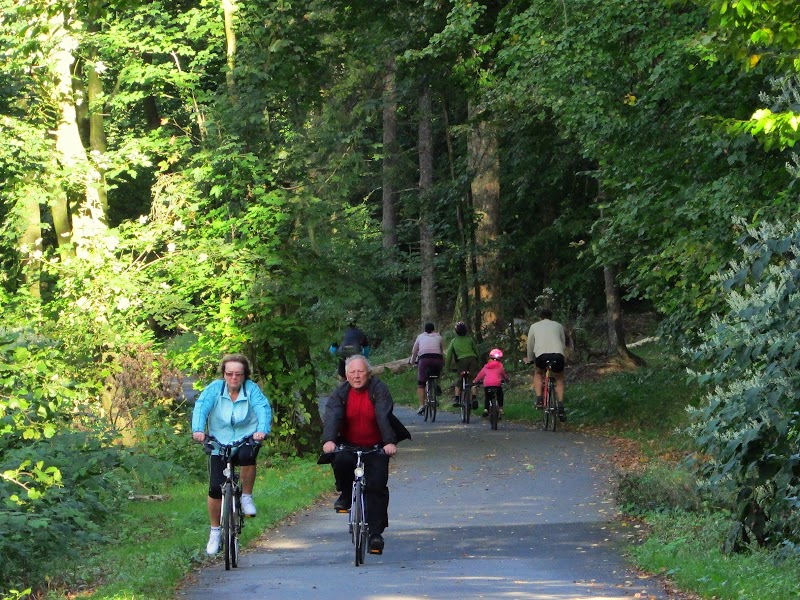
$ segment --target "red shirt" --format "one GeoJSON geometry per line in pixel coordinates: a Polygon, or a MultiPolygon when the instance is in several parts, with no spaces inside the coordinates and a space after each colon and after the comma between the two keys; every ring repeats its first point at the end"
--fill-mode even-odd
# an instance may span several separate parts
{"type": "Polygon", "coordinates": [[[345,415],[343,431],[343,437],[349,444],[366,447],[380,444],[382,440],[380,431],[376,422],[374,406],[369,397],[368,389],[357,390],[352,387],[349,391],[345,409],[345,415]]]}

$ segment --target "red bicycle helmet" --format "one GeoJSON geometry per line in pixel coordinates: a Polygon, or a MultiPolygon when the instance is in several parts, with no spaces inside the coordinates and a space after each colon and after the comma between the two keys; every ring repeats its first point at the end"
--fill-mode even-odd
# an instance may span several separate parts
{"type": "Polygon", "coordinates": [[[493,359],[499,359],[503,357],[503,353],[500,349],[494,348],[496,349],[492,349],[489,353],[489,357],[493,359]]]}

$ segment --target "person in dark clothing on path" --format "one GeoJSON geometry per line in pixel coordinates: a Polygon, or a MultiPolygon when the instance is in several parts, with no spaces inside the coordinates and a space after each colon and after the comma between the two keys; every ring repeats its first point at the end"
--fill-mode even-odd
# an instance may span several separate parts
{"type": "Polygon", "coordinates": [[[347,358],[356,355],[361,355],[368,356],[369,352],[369,342],[364,332],[351,321],[343,334],[343,338],[336,351],[339,357],[338,374],[341,379],[345,380],[345,362],[347,358]]]}

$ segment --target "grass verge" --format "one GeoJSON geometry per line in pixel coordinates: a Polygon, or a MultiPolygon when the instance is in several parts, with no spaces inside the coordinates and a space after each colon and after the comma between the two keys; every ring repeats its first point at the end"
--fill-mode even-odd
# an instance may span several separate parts
{"type": "MultiPolygon", "coordinates": [[[[176,589],[192,568],[203,565],[222,569],[221,557],[209,558],[205,553],[208,525],[205,503],[207,484],[203,483],[178,484],[162,492],[167,499],[159,501],[131,501],[118,519],[114,542],[105,546],[96,554],[65,559],[64,572],[76,575],[65,575],[57,587],[45,595],[46,600],[63,600],[78,596],[93,600],[162,600],[173,597],[176,589]]],[[[293,459],[271,468],[259,468],[254,497],[258,510],[258,516],[247,520],[241,536],[244,548],[267,529],[277,524],[293,513],[311,504],[333,488],[329,467],[316,465],[314,460],[293,459]]]]}
{"type": "Polygon", "coordinates": [[[652,512],[644,515],[650,531],[645,541],[630,548],[630,556],[641,569],[667,577],[679,588],[692,591],[701,598],[724,600],[786,600],[800,598],[800,557],[783,557],[773,552],[755,549],[748,553],[726,556],[719,551],[729,526],[727,515],[720,513],[713,514],[689,513],[675,510],[664,513],[652,512]]]}

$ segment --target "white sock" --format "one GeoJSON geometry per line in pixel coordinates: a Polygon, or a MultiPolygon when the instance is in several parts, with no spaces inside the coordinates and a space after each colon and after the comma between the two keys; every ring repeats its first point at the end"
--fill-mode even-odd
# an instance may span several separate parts
{"type": "Polygon", "coordinates": [[[252,499],[252,494],[247,494],[243,493],[242,496],[242,498],[248,498],[252,499]]]}
{"type": "Polygon", "coordinates": [[[210,527],[211,531],[220,531],[221,527],[219,526],[213,527],[215,526],[212,526],[210,527]]]}

